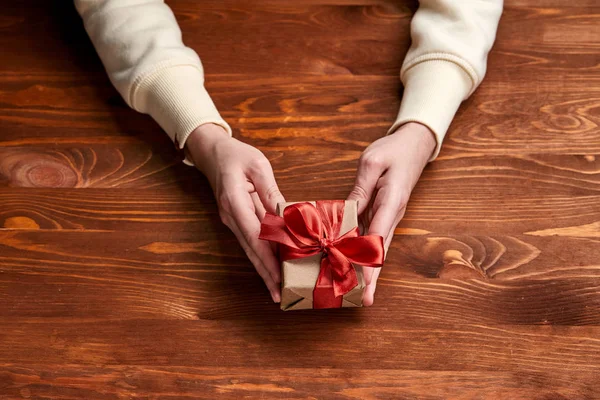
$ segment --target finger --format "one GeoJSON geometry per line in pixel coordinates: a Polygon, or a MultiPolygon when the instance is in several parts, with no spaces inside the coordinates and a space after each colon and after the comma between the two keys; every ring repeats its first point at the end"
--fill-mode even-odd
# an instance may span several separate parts
{"type": "Polygon", "coordinates": [[[281,282],[280,273],[280,265],[268,242],[259,239],[261,225],[256,215],[250,194],[246,192],[241,191],[230,197],[231,214],[235,224],[238,227],[246,242],[260,260],[275,282],[281,282]]]}
{"type": "Polygon", "coordinates": [[[400,210],[406,207],[409,191],[404,188],[405,180],[401,173],[396,173],[390,170],[380,179],[376,196],[372,206],[373,212],[373,216],[367,233],[379,235],[386,239],[391,231],[396,227],[400,210]]]}
{"type": "MultiPolygon", "coordinates": [[[[393,239],[394,235],[395,228],[398,224],[403,216],[405,212],[405,207],[399,213],[394,222],[390,230],[387,235],[383,236],[384,242],[384,251],[386,257],[390,245],[393,239]]],[[[374,277],[374,272],[378,269],[372,268],[363,268],[363,274],[366,284],[369,285],[376,282],[374,281],[378,278],[374,277]]]]}
{"type": "MultiPolygon", "coordinates": [[[[372,229],[368,232],[371,234],[378,234],[382,236],[384,241],[384,248],[385,256],[387,256],[387,252],[393,238],[394,234],[395,227],[396,227],[403,216],[405,211],[404,207],[398,214],[395,219],[390,229],[386,235],[382,235],[379,233],[374,233],[372,229]]],[[[373,281],[373,276],[375,269],[373,268],[364,268],[363,271],[364,278],[367,285],[371,284],[373,281]]],[[[368,210],[369,214],[372,210],[368,210]]]]}
{"type": "Polygon", "coordinates": [[[364,235],[368,233],[368,229],[372,220],[373,214],[373,201],[377,194],[374,194],[369,202],[367,206],[358,217],[359,227],[359,231],[360,235],[364,235]]]}
{"type": "MultiPolygon", "coordinates": [[[[373,212],[373,216],[369,225],[368,232],[369,234],[382,236],[384,243],[384,248],[385,256],[393,238],[394,230],[404,213],[405,207],[402,207],[399,211],[401,200],[398,193],[395,193],[393,187],[386,186],[379,189],[372,207],[373,212]]],[[[367,285],[375,285],[377,278],[379,269],[369,268],[365,268],[364,278],[367,285]]]]}
{"type": "Polygon", "coordinates": [[[258,273],[265,283],[269,291],[274,302],[279,304],[280,300],[280,289],[279,284],[274,281],[271,275],[262,262],[247,242],[239,228],[233,222],[229,227],[235,235],[246,254],[258,273]]]}
{"type": "Polygon", "coordinates": [[[363,298],[363,305],[367,307],[373,305],[374,300],[374,296],[376,288],[376,284],[382,268],[369,268],[372,269],[372,278],[371,283],[366,286],[363,298]]]}
{"type": "Polygon", "coordinates": [[[256,217],[257,216],[260,222],[263,220],[266,213],[266,212],[265,208],[256,192],[252,192],[251,195],[252,200],[254,205],[256,217]]]}
{"type": "MultiPolygon", "coordinates": [[[[255,212],[257,216],[261,222],[266,214],[266,211],[257,193],[255,191],[251,193],[251,194],[255,209],[255,212]]],[[[274,254],[277,254],[277,247],[276,243],[272,242],[269,242],[271,249],[274,254]]]]}
{"type": "Polygon", "coordinates": [[[365,283],[367,286],[371,284],[373,275],[373,272],[374,268],[368,267],[363,267],[363,275],[365,282],[365,283]]]}
{"type": "Polygon", "coordinates": [[[372,197],[379,179],[386,169],[385,164],[367,152],[366,152],[360,157],[355,184],[347,199],[350,200],[356,200],[358,203],[358,213],[359,215],[363,213],[372,197]]]}
{"type": "Polygon", "coordinates": [[[395,227],[395,223],[400,207],[400,201],[398,198],[398,194],[394,193],[394,189],[390,187],[385,187],[379,190],[373,206],[373,217],[368,230],[368,234],[380,235],[386,240],[391,230],[395,227]]]}
{"type": "Polygon", "coordinates": [[[392,241],[394,237],[395,230],[397,226],[403,217],[405,213],[407,207],[403,207],[398,214],[394,223],[392,226],[390,231],[386,237],[384,237],[384,244],[385,256],[387,256],[388,251],[392,241]]]}
{"type": "Polygon", "coordinates": [[[271,213],[275,213],[277,204],[286,201],[279,189],[275,180],[272,168],[267,159],[263,164],[260,164],[260,167],[249,171],[249,177],[254,185],[255,190],[259,197],[265,209],[271,213]]]}
{"type": "MultiPolygon", "coordinates": [[[[363,296],[363,304],[366,306],[371,306],[374,301],[374,296],[376,288],[378,278],[381,272],[381,268],[364,268],[363,271],[364,271],[365,281],[367,285],[365,292],[363,296]]],[[[406,209],[405,207],[400,210],[397,216],[393,225],[387,236],[384,237],[385,242],[384,244],[385,256],[386,256],[394,236],[394,232],[396,227],[404,215],[406,209]]]]}

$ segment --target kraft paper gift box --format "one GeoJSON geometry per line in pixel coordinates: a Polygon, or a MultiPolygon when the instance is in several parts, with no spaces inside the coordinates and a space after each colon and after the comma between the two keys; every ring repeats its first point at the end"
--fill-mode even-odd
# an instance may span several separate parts
{"type": "MultiPolygon", "coordinates": [[[[333,296],[333,283],[330,272],[328,279],[323,276],[318,288],[316,287],[321,271],[323,258],[328,256],[325,251],[313,250],[319,246],[314,244],[312,252],[319,251],[314,254],[304,257],[282,260],[282,265],[281,310],[293,310],[319,308],[344,307],[361,307],[364,291],[366,286],[362,266],[355,263],[351,263],[356,276],[356,285],[350,288],[341,298],[333,296]],[[318,298],[315,306],[314,296],[329,296],[330,301],[323,302],[322,297],[318,298]],[[331,300],[335,298],[336,306],[331,305],[331,300]]],[[[358,230],[357,201],[312,201],[311,202],[298,202],[280,203],[277,208],[278,219],[272,215],[266,224],[271,224],[271,229],[274,225],[279,224],[274,230],[286,230],[288,227],[282,227],[285,208],[295,205],[302,207],[309,203],[314,207],[310,210],[314,220],[316,215],[321,215],[321,223],[330,227],[335,226],[337,238],[328,238],[336,240],[341,237],[353,237],[358,236],[358,230]],[[343,209],[340,222],[338,214],[343,209]],[[315,213],[319,202],[319,213],[315,213]],[[329,213],[324,206],[331,208],[329,213]]],[[[371,260],[371,267],[383,264],[383,239],[379,236],[370,236],[365,250],[367,259],[371,260]]],[[[363,240],[350,239],[346,246],[342,245],[351,256],[361,252],[363,240]]],[[[261,238],[273,241],[273,234],[266,234],[263,221],[263,230],[261,234],[261,238]]],[[[366,257],[359,255],[359,260],[366,257]]],[[[328,239],[324,236],[321,240],[328,239]]]]}

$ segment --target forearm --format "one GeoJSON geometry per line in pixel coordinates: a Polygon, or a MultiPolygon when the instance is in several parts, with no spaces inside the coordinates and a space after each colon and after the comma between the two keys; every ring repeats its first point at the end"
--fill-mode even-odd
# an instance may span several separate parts
{"type": "Polygon", "coordinates": [[[183,44],[180,29],[170,8],[161,0],[75,0],[77,9],[83,19],[85,27],[106,69],[111,81],[128,104],[137,111],[151,115],[169,135],[179,147],[183,148],[190,133],[199,126],[206,123],[212,123],[222,126],[229,134],[232,130],[221,117],[204,87],[204,77],[202,65],[198,56],[194,51],[183,44]]]}
{"type": "Polygon", "coordinates": [[[439,152],[443,139],[460,104],[478,87],[486,73],[487,56],[493,44],[502,9],[502,0],[420,0],[420,6],[411,23],[412,44],[401,69],[401,79],[404,85],[404,93],[398,116],[390,131],[394,132],[398,127],[408,122],[417,122],[429,127],[435,136],[437,144],[431,159],[435,158],[439,152]]]}

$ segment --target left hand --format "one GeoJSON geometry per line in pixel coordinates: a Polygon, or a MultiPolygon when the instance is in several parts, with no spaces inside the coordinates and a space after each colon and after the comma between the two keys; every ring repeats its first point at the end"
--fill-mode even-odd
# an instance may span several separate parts
{"type": "Polygon", "coordinates": [[[186,143],[187,154],[200,171],[204,173],[212,186],[219,208],[219,212],[222,222],[232,231],[269,290],[274,302],[280,302],[280,288],[281,276],[280,265],[269,243],[259,239],[261,221],[267,211],[275,212],[277,203],[285,201],[276,183],[271,165],[268,160],[259,150],[232,137],[220,126],[208,123],[200,126],[193,131],[186,143]]]}
{"type": "MultiPolygon", "coordinates": [[[[392,240],[396,226],[404,215],[409,197],[423,170],[431,156],[436,145],[436,140],[432,131],[424,125],[410,122],[401,126],[393,133],[374,142],[365,150],[360,158],[355,185],[347,200],[358,200],[358,212],[364,227],[368,234],[381,235],[384,239],[386,254],[392,240]]],[[[365,279],[367,285],[363,299],[363,305],[368,306],[372,305],[377,281],[381,268],[363,268],[365,279]]]]}

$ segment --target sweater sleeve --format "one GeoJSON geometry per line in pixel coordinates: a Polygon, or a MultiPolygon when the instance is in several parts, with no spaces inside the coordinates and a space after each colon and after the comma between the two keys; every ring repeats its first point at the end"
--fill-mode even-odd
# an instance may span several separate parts
{"type": "Polygon", "coordinates": [[[404,87],[404,92],[398,116],[388,133],[394,132],[400,126],[408,122],[418,122],[429,127],[435,135],[437,144],[431,160],[435,159],[439,153],[443,139],[454,116],[461,102],[470,96],[482,81],[486,71],[487,56],[494,42],[497,28],[503,7],[503,0],[420,0],[420,5],[411,22],[411,33],[412,43],[401,69],[401,77],[404,87]]]}
{"type": "Polygon", "coordinates": [[[221,117],[204,86],[204,77],[202,64],[197,54],[191,49],[183,44],[181,31],[171,10],[162,0],[75,0],[76,7],[84,22],[84,26],[102,61],[111,81],[130,107],[140,112],[151,115],[166,132],[179,148],[183,148],[190,133],[199,126],[206,123],[218,124],[231,134],[231,128],[221,117]]]}

